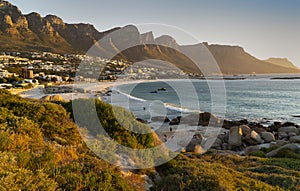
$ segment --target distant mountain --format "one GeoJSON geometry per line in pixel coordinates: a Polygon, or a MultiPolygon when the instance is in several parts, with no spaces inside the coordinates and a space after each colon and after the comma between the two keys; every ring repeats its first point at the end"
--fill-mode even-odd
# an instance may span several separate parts
{"type": "Polygon", "coordinates": [[[269,63],[270,63],[284,67],[298,69],[298,67],[297,67],[290,61],[286,58],[270,58],[266,60],[265,61],[269,63]]]}
{"type": "Polygon", "coordinates": [[[220,67],[223,73],[228,74],[247,74],[251,73],[262,74],[267,73],[265,74],[276,73],[299,73],[300,69],[295,67],[293,68],[289,68],[281,66],[276,64],[263,61],[258,59],[246,52],[245,52],[243,48],[236,46],[213,45],[209,45],[208,47],[211,52],[214,56],[220,67]]]}
{"type": "Polygon", "coordinates": [[[204,43],[183,46],[179,45],[173,37],[164,35],[155,39],[152,32],[141,34],[136,27],[131,25],[120,28],[115,28],[108,31],[100,32],[92,25],[88,24],[70,24],[66,23],[60,18],[54,15],[48,15],[43,17],[37,13],[32,13],[25,15],[15,6],[8,2],[0,0],[0,51],[49,51],[59,53],[78,53],[85,54],[92,46],[96,44],[96,49],[94,49],[92,54],[99,54],[104,57],[109,57],[113,54],[115,59],[126,59],[134,62],[141,61],[148,59],[157,59],[172,63],[178,68],[187,72],[210,74],[244,74],[281,73],[300,73],[300,69],[293,67],[285,61],[274,60],[263,61],[256,58],[245,52],[243,48],[237,46],[211,45],[204,43]],[[130,48],[124,50],[121,48],[131,45],[130,48]],[[214,63],[218,64],[220,71],[217,68],[214,63]],[[113,34],[113,37],[109,37],[109,34],[113,34]],[[96,43],[101,39],[101,43],[96,43]],[[197,61],[197,65],[193,64],[197,61]]]}

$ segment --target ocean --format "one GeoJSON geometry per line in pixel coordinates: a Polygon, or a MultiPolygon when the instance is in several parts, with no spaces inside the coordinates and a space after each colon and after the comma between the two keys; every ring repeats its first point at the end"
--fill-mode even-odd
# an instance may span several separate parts
{"type": "Polygon", "coordinates": [[[273,80],[269,79],[245,79],[243,80],[183,80],[165,81],[145,82],[133,84],[125,84],[114,87],[111,95],[107,101],[111,104],[121,106],[133,112],[135,116],[150,121],[153,116],[167,116],[171,118],[188,114],[193,112],[206,111],[227,119],[234,120],[246,119],[250,121],[259,122],[268,124],[277,121],[283,122],[288,121],[300,124],[300,79],[273,80]]]}

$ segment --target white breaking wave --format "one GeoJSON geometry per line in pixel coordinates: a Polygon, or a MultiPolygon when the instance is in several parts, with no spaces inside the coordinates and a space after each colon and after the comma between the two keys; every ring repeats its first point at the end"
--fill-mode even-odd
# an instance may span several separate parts
{"type": "MultiPolygon", "coordinates": [[[[165,108],[167,108],[167,109],[183,113],[193,113],[198,112],[196,113],[200,113],[203,111],[197,110],[193,110],[188,108],[182,107],[182,106],[171,103],[164,103],[165,108]]],[[[145,103],[143,102],[147,102],[147,100],[133,96],[127,93],[121,91],[120,89],[114,88],[113,91],[125,96],[130,99],[139,101],[145,103]]]]}
{"type": "Polygon", "coordinates": [[[164,103],[165,107],[171,110],[173,110],[178,111],[184,113],[193,113],[198,112],[196,113],[200,113],[203,111],[197,110],[193,110],[188,108],[182,107],[182,106],[170,103],[164,103]]]}

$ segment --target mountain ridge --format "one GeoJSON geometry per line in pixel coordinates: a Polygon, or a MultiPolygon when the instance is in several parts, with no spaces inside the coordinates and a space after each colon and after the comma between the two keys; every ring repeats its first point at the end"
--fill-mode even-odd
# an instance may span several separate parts
{"type": "Polygon", "coordinates": [[[294,65],[289,59],[285,58],[270,58],[264,61],[277,65],[290,68],[295,68],[295,66],[297,69],[297,66],[294,65]]]}
{"type": "Polygon", "coordinates": [[[118,27],[107,31],[99,32],[93,25],[84,23],[72,24],[65,23],[62,18],[55,15],[47,15],[43,17],[38,13],[33,12],[24,16],[19,8],[4,0],[0,2],[0,51],[49,51],[62,54],[69,53],[75,53],[84,54],[101,39],[112,33],[116,39],[108,38],[104,44],[98,44],[98,51],[102,52],[102,55],[116,54],[115,59],[120,58],[135,62],[148,59],[158,59],[172,63],[179,68],[188,72],[196,73],[219,74],[251,74],[280,73],[300,73],[300,69],[289,64],[286,66],[282,64],[260,60],[249,54],[241,46],[232,46],[203,43],[192,45],[180,46],[172,36],[165,35],[155,38],[151,31],[143,34],[139,32],[136,26],[130,25],[123,27],[118,27]],[[121,51],[124,44],[140,45],[142,46],[133,47],[128,50],[121,51]],[[197,67],[194,63],[195,59],[199,62],[197,67]],[[212,65],[218,63],[219,69],[212,65]],[[199,67],[203,69],[207,71],[200,71],[199,67]]]}

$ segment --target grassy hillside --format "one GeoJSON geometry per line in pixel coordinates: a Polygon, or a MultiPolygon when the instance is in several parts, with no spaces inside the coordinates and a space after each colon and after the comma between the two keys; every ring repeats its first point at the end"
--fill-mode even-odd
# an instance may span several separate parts
{"type": "MultiPolygon", "coordinates": [[[[65,109],[61,106],[53,103],[29,100],[29,101],[13,95],[0,89],[0,190],[142,190],[143,182],[139,177],[134,175],[127,177],[123,176],[118,168],[100,159],[91,152],[82,140],[74,123],[65,109]]],[[[140,145],[140,147],[147,147],[137,141],[137,137],[131,136],[131,140],[127,139],[122,141],[131,141],[140,145]]],[[[104,115],[109,109],[109,105],[101,104],[104,115]]],[[[112,127],[110,132],[115,133],[112,127]]]]}
{"type": "Polygon", "coordinates": [[[211,152],[204,155],[193,155],[189,157],[182,155],[180,155],[175,159],[157,168],[162,175],[162,179],[156,183],[152,190],[162,190],[166,191],[189,190],[225,191],[242,190],[248,191],[259,190],[271,191],[272,190],[300,190],[300,160],[285,158],[270,159],[254,157],[243,157],[227,154],[219,154],[211,152]]]}

